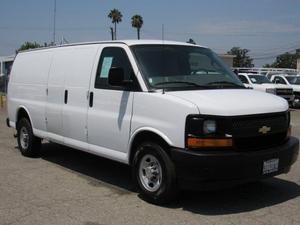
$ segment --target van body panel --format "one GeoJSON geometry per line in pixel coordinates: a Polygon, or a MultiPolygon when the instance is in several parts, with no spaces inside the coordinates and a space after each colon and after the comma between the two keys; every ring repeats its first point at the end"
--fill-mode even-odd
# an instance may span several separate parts
{"type": "Polygon", "coordinates": [[[182,147],[182,149],[185,145],[185,128],[186,116],[190,114],[199,114],[197,106],[189,101],[176,97],[172,96],[168,94],[158,93],[135,93],[134,102],[131,135],[132,137],[139,130],[148,129],[157,130],[166,137],[164,138],[171,146],[182,147]]]}
{"type": "Polygon", "coordinates": [[[47,97],[46,110],[45,117],[47,121],[47,132],[53,135],[49,135],[49,139],[53,141],[57,140],[61,143],[63,143],[63,126],[62,115],[64,92],[65,70],[62,69],[66,67],[65,66],[64,59],[69,55],[64,51],[60,50],[56,50],[52,60],[50,72],[49,73],[47,89],[48,94],[47,97]],[[58,139],[54,137],[62,137],[58,139]]]}
{"type": "Polygon", "coordinates": [[[41,130],[46,130],[45,112],[47,99],[46,92],[47,80],[52,56],[52,52],[48,50],[36,52],[30,52],[22,53],[17,55],[12,69],[9,83],[8,88],[9,89],[8,96],[8,113],[9,117],[12,122],[16,122],[17,118],[17,112],[21,106],[27,110],[29,114],[32,119],[32,123],[35,128],[41,130]]]}

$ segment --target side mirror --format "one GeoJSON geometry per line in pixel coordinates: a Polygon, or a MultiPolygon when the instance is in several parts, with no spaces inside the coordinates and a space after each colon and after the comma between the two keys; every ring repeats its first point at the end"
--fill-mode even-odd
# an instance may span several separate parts
{"type": "Polygon", "coordinates": [[[124,72],[123,68],[117,67],[113,67],[109,70],[108,81],[109,85],[114,86],[124,86],[124,72]]]}

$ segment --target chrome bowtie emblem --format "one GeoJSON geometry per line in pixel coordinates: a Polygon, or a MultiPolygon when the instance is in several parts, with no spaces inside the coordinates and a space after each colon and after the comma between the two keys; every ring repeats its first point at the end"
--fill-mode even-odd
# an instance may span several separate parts
{"type": "Polygon", "coordinates": [[[264,127],[259,128],[258,132],[264,134],[266,134],[271,131],[271,127],[263,126],[264,127]]]}

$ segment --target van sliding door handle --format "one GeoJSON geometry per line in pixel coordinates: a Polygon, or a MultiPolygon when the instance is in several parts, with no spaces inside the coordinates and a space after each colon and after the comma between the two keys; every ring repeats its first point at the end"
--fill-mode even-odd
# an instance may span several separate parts
{"type": "Polygon", "coordinates": [[[67,104],[68,100],[68,90],[65,90],[64,97],[64,103],[67,104]]]}
{"type": "Polygon", "coordinates": [[[93,92],[90,92],[89,101],[89,106],[92,107],[93,107],[93,99],[94,95],[93,92]]]}

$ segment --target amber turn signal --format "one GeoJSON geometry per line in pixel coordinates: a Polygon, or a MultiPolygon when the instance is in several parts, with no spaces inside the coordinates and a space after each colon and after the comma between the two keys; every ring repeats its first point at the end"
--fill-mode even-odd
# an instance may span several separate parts
{"type": "Polygon", "coordinates": [[[234,144],[232,144],[232,139],[208,139],[192,138],[188,138],[187,143],[188,147],[191,148],[197,148],[214,147],[230,147],[234,144]]]}

